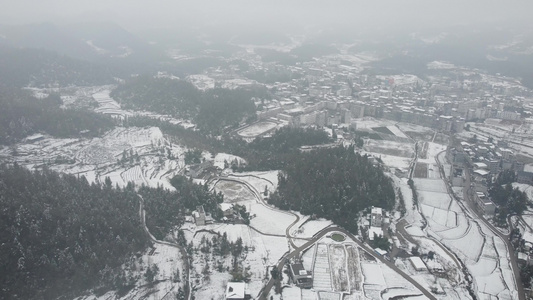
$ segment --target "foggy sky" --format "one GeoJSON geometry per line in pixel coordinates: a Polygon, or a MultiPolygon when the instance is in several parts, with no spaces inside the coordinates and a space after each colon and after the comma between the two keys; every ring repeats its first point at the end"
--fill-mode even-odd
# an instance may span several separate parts
{"type": "Polygon", "coordinates": [[[448,0],[444,1],[428,0],[306,0],[193,0],[189,1],[177,0],[0,0],[0,24],[17,24],[47,22],[113,21],[133,32],[146,28],[155,28],[187,26],[222,26],[229,24],[236,26],[251,27],[286,26],[295,25],[303,27],[324,26],[334,25],[348,28],[359,27],[368,30],[375,28],[394,31],[400,29],[413,30],[434,27],[452,26],[458,24],[479,24],[510,21],[521,26],[533,27],[528,21],[533,10],[533,0],[448,0]]]}

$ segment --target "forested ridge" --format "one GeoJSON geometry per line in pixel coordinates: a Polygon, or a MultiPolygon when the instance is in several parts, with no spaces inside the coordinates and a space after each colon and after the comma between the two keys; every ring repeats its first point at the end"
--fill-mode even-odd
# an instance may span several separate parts
{"type": "Polygon", "coordinates": [[[282,209],[299,211],[303,214],[327,218],[353,232],[358,232],[357,224],[358,214],[367,207],[376,206],[389,210],[393,208],[395,201],[394,189],[391,181],[380,168],[373,166],[368,157],[355,153],[353,147],[341,147],[322,149],[296,155],[286,162],[283,173],[279,175],[279,186],[277,191],[271,195],[269,202],[282,209]]]}
{"type": "Polygon", "coordinates": [[[268,97],[265,90],[224,89],[220,88],[211,89],[204,92],[199,90],[193,85],[186,81],[167,78],[155,78],[151,76],[140,76],[131,79],[120,85],[111,93],[112,97],[118,101],[126,108],[150,111],[171,115],[175,117],[193,120],[202,131],[218,135],[222,133],[224,128],[229,126],[236,127],[243,121],[254,118],[256,107],[251,98],[255,97],[264,98],[268,97]]]}
{"type": "Polygon", "coordinates": [[[138,197],[133,189],[113,189],[109,180],[107,184],[89,184],[85,178],[77,178],[72,175],[63,175],[47,170],[32,172],[22,167],[1,165],[0,172],[0,267],[2,274],[0,278],[0,299],[54,299],[60,296],[76,296],[88,289],[119,289],[130,283],[134,279],[128,278],[120,266],[135,253],[144,250],[150,243],[140,223],[138,197]]]}
{"type": "Polygon", "coordinates": [[[110,129],[115,125],[115,121],[111,117],[86,110],[64,109],[61,108],[62,101],[58,94],[52,94],[46,98],[42,99],[37,99],[31,96],[28,91],[21,90],[17,88],[0,86],[0,144],[10,144],[19,141],[29,135],[40,132],[49,134],[56,137],[75,137],[79,136],[81,131],[87,131],[86,135],[92,136],[96,136],[110,129]]]}

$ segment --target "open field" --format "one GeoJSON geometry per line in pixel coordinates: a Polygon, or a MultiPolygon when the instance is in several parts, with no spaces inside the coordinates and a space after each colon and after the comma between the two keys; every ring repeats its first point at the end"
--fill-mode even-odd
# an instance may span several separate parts
{"type": "Polygon", "coordinates": [[[224,202],[229,203],[235,203],[244,201],[255,200],[254,194],[243,184],[238,182],[227,180],[222,179],[216,182],[214,187],[216,192],[221,192],[224,196],[224,202]]]}

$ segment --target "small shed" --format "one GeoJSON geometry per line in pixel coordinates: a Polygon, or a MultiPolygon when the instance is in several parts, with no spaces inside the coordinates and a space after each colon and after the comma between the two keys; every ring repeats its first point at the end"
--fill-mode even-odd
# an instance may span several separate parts
{"type": "Polygon", "coordinates": [[[412,265],[416,271],[426,271],[427,269],[427,267],[420,257],[414,256],[408,258],[412,265]]]}

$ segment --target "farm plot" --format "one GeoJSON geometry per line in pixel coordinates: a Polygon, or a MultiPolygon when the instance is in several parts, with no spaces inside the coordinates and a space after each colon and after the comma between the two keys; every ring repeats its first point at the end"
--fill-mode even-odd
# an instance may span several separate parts
{"type": "Polygon", "coordinates": [[[273,122],[266,121],[262,121],[251,125],[244,128],[240,130],[237,134],[245,138],[251,138],[256,137],[265,133],[277,127],[277,124],[273,122]]]}
{"type": "Polygon", "coordinates": [[[402,171],[407,172],[407,169],[408,171],[411,160],[411,158],[407,157],[402,157],[390,155],[386,155],[381,153],[363,152],[363,154],[368,154],[377,158],[379,158],[383,161],[385,165],[392,168],[396,168],[402,171]]]}
{"type": "Polygon", "coordinates": [[[436,192],[422,191],[418,191],[418,196],[420,203],[434,207],[446,210],[448,210],[449,207],[452,200],[448,194],[444,193],[436,192]]]}
{"type": "Polygon", "coordinates": [[[95,144],[91,144],[78,152],[76,156],[77,160],[78,160],[84,164],[99,165],[104,164],[115,163],[116,159],[115,154],[111,152],[109,148],[102,145],[95,144]]]}
{"type": "Polygon", "coordinates": [[[414,153],[414,145],[406,143],[401,143],[390,141],[386,141],[368,140],[364,146],[364,150],[369,152],[373,152],[402,157],[406,157],[408,158],[413,157],[414,153]]]}
{"type": "Polygon", "coordinates": [[[327,244],[323,244],[319,243],[321,244],[317,244],[315,251],[315,260],[313,266],[313,272],[314,276],[313,281],[313,289],[321,291],[330,291],[332,286],[330,268],[328,258],[328,248],[327,244]]]}
{"type": "Polygon", "coordinates": [[[127,113],[122,110],[119,104],[115,100],[110,97],[110,89],[105,90],[101,91],[92,95],[94,99],[100,106],[94,110],[97,112],[107,114],[123,116],[127,113]]]}
{"type": "Polygon", "coordinates": [[[214,187],[217,192],[221,192],[224,196],[224,202],[229,203],[234,203],[251,200],[255,200],[255,196],[244,184],[234,181],[221,179],[216,183],[214,187]]]}
{"type": "Polygon", "coordinates": [[[459,239],[466,235],[467,233],[470,229],[471,225],[467,219],[464,215],[465,214],[458,213],[456,216],[456,224],[457,226],[450,229],[439,231],[435,229],[433,229],[437,234],[440,238],[444,239],[451,240],[459,239]]]}
{"type": "Polygon", "coordinates": [[[447,189],[445,184],[443,180],[427,179],[414,179],[415,186],[418,192],[419,191],[427,191],[432,192],[447,193],[447,189]]]}
{"type": "Polygon", "coordinates": [[[250,225],[256,229],[266,234],[285,236],[286,228],[296,220],[296,216],[266,207],[265,205],[255,202],[249,204],[247,208],[249,212],[252,217],[250,221],[250,225]]]}
{"type": "MultiPolygon", "coordinates": [[[[437,225],[444,226],[441,230],[445,230],[451,228],[457,227],[457,213],[455,212],[437,208],[426,205],[422,203],[420,206],[424,215],[429,221],[433,222],[437,225]]],[[[433,226],[431,226],[433,230],[438,229],[433,226]]]]}
{"type": "Polygon", "coordinates": [[[346,245],[346,249],[348,256],[348,263],[347,265],[350,282],[350,286],[352,291],[362,291],[362,277],[360,265],[359,254],[358,250],[352,245],[346,245]]]}
{"type": "Polygon", "coordinates": [[[425,163],[417,163],[414,172],[414,178],[427,178],[428,176],[428,165],[425,163]]]}
{"type": "Polygon", "coordinates": [[[348,276],[346,269],[346,253],[343,245],[330,244],[328,253],[329,257],[330,268],[332,272],[333,290],[345,292],[349,291],[349,287],[348,276]]]}
{"type": "Polygon", "coordinates": [[[485,242],[485,238],[481,233],[478,225],[474,223],[469,229],[467,233],[464,236],[457,239],[441,241],[452,248],[456,249],[457,255],[464,260],[469,264],[476,263],[479,259],[481,255],[485,242]]]}
{"type": "Polygon", "coordinates": [[[341,300],[341,294],[332,292],[327,292],[322,291],[318,292],[318,299],[321,300],[341,300]]]}
{"type": "Polygon", "coordinates": [[[307,289],[301,289],[301,299],[304,300],[316,300],[317,296],[315,292],[307,289]]]}
{"type": "Polygon", "coordinates": [[[122,179],[125,183],[130,182],[130,181],[135,183],[136,184],[140,184],[145,182],[142,174],[142,170],[140,166],[138,165],[137,165],[125,171],[121,174],[122,179]]]}
{"type": "Polygon", "coordinates": [[[362,272],[364,277],[365,293],[366,291],[367,285],[374,286],[378,289],[380,289],[386,287],[386,283],[380,265],[376,263],[371,263],[363,262],[364,263],[361,263],[362,272]]]}

